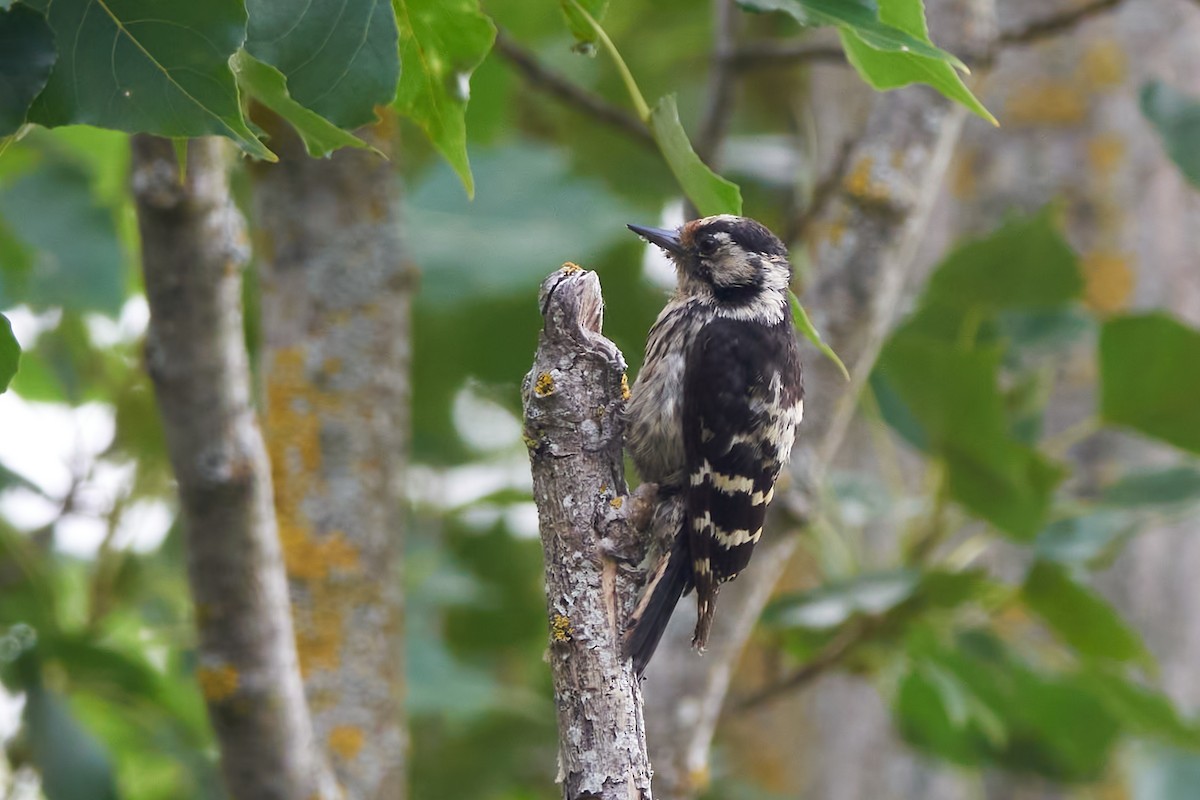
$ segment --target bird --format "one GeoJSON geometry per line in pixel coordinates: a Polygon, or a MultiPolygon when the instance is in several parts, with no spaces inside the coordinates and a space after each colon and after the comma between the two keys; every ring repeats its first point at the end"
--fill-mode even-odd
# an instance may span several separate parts
{"type": "Polygon", "coordinates": [[[702,653],[709,639],[719,587],[744,571],[762,534],[765,514],[781,470],[788,463],[803,410],[803,376],[789,305],[792,270],[784,244],[762,224],[745,216],[716,215],[690,221],[673,230],[628,224],[629,229],[665,252],[674,263],[677,287],[649,331],[644,359],[626,407],[626,447],[643,482],[657,484],[655,525],[671,526],[664,537],[670,539],[627,623],[623,649],[641,678],[681,597],[693,589],[697,592],[697,619],[691,644],[702,653]]]}

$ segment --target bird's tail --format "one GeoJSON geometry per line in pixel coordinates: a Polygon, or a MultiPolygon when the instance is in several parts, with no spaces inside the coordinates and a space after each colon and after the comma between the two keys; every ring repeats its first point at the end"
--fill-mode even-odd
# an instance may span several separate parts
{"type": "Polygon", "coordinates": [[[626,636],[625,648],[626,656],[632,658],[635,674],[640,678],[660,641],[675,608],[681,597],[692,586],[692,568],[686,533],[681,530],[675,537],[670,554],[660,560],[654,576],[648,584],[639,603],[630,618],[631,629],[626,636]]]}

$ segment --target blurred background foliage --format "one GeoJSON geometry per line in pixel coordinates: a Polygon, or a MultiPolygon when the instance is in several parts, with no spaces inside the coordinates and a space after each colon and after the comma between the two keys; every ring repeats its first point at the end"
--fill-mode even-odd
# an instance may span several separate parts
{"type": "MultiPolygon", "coordinates": [[[[892,711],[895,730],[923,755],[984,774],[997,768],[1071,785],[1076,796],[1178,800],[1200,792],[1200,726],[1161,687],[1159,667],[1141,635],[1093,584],[1131,540],[1169,521],[1198,520],[1200,492],[1200,331],[1153,307],[1119,313],[1096,301],[1079,254],[1064,236],[1069,209],[1054,203],[1024,215],[1001,209],[986,229],[938,254],[907,315],[887,339],[855,423],[870,440],[875,468],[832,470],[821,513],[804,533],[803,568],[769,607],[754,647],[779,679],[731,699],[731,716],[807,683],[806,671],[842,670],[872,681],[892,711]],[[1117,428],[1161,444],[1148,463],[1129,461],[1093,475],[1078,445],[1117,428]],[[1047,428],[1068,364],[1082,364],[1095,402],[1066,424],[1047,428]],[[885,556],[871,550],[866,532],[884,524],[895,534],[885,556]]],[[[608,294],[606,330],[635,369],[670,277],[623,224],[677,222],[683,210],[677,182],[652,143],[536,92],[511,58],[494,52],[470,78],[463,151],[406,120],[396,171],[405,188],[405,239],[422,278],[414,315],[412,525],[405,558],[412,797],[550,799],[556,747],[536,525],[521,434],[519,387],[537,340],[536,290],[545,274],[567,259],[599,272],[608,294]],[[468,151],[474,199],[463,188],[468,151]]],[[[0,708],[8,797],[221,798],[215,750],[194,671],[194,635],[163,439],[139,350],[148,312],[141,294],[126,133],[66,125],[5,140],[0,158],[0,303],[21,347],[20,366],[0,404],[0,708]]],[[[803,113],[809,73],[794,67],[750,73],[723,153],[724,175],[739,183],[746,213],[787,231],[831,166],[803,113]]],[[[686,128],[702,114],[713,32],[711,14],[690,0],[612,2],[602,20],[648,98],[675,93],[686,128]]],[[[626,88],[608,60],[582,54],[557,4],[488,0],[482,7],[509,42],[579,87],[624,105],[626,88]]],[[[1164,82],[1149,82],[1137,100],[1182,175],[1199,186],[1200,103],[1164,82]]],[[[768,778],[730,767],[719,744],[710,797],[790,797],[768,778]]],[[[746,38],[796,37],[802,28],[785,13],[746,17],[746,38]]],[[[938,64],[945,91],[987,116],[947,64],[938,64]]],[[[254,266],[246,283],[248,343],[256,347],[254,266]]],[[[248,53],[269,63],[268,32],[252,32],[248,53]]],[[[343,127],[363,122],[342,108],[324,108],[324,117],[343,127]]],[[[818,9],[831,4],[754,2],[751,8],[818,9]]],[[[263,146],[248,128],[232,136],[253,153],[263,146]]],[[[251,217],[242,166],[234,165],[235,187],[251,217]]],[[[805,242],[790,243],[804,289],[805,242]]],[[[277,64],[298,100],[304,81],[277,64]]],[[[570,26],[587,39],[587,24],[575,13],[570,26]]],[[[10,49],[0,68],[26,56],[10,49]]]]}

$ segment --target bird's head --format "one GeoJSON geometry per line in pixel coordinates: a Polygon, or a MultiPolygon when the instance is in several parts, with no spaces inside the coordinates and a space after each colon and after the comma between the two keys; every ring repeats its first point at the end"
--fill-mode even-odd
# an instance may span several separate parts
{"type": "Polygon", "coordinates": [[[675,230],[628,225],[631,230],[668,253],[676,265],[679,293],[686,297],[695,297],[728,307],[746,307],[766,301],[785,300],[792,273],[784,244],[762,224],[750,218],[728,215],[718,215],[690,221],[675,230]]]}

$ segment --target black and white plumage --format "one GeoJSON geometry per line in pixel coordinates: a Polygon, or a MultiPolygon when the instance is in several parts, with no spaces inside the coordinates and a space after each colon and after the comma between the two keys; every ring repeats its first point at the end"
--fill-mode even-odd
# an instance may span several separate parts
{"type": "Polygon", "coordinates": [[[783,243],[761,224],[748,218],[723,215],[688,222],[675,231],[629,225],[636,233],[665,250],[675,262],[678,288],[650,330],[644,362],[627,407],[627,448],[644,481],[659,484],[660,512],[667,503],[681,504],[683,513],[657,515],[678,526],[670,552],[660,561],[631,620],[626,646],[639,676],[646,667],[681,596],[695,587],[699,612],[692,645],[702,650],[710,633],[719,586],[744,570],[762,533],[763,521],[780,471],[788,461],[803,408],[801,367],[789,311],[788,291],[792,272],[783,243]]]}

